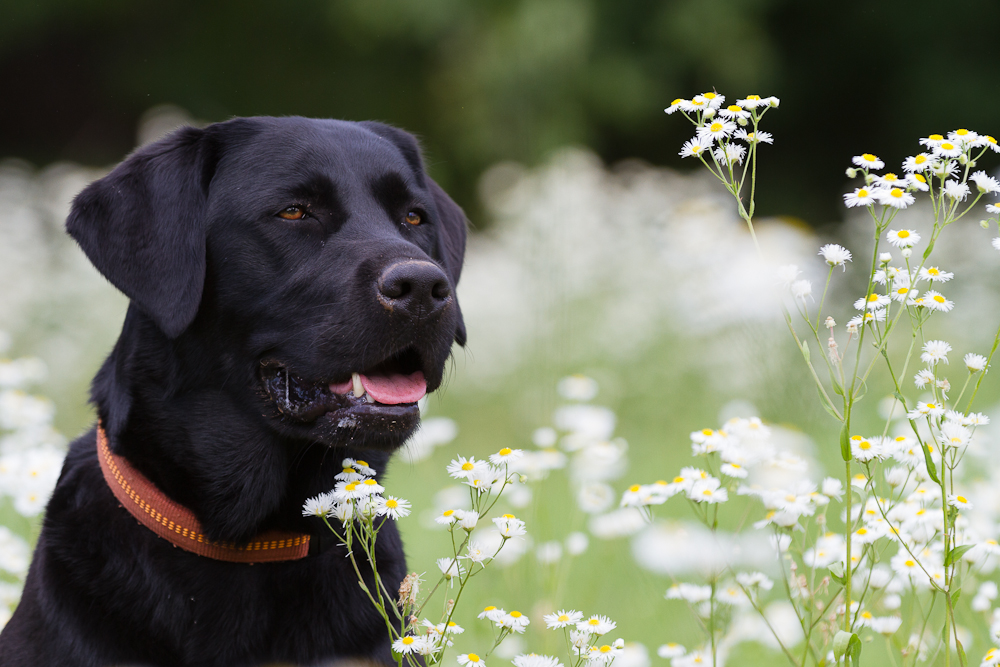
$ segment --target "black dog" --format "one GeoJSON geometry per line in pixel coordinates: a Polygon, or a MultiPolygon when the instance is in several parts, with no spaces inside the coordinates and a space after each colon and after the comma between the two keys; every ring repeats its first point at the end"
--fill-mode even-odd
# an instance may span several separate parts
{"type": "MultiPolygon", "coordinates": [[[[409,134],[386,125],[297,118],[245,118],[196,129],[187,127],[138,151],[76,198],[66,227],[98,269],[131,299],[119,341],[94,380],[92,397],[111,448],[170,498],[193,512],[209,540],[242,545],[268,529],[312,534],[309,556],[295,560],[251,564],[225,562],[180,549],[137,522],[115,497],[99,466],[95,430],[74,441],[47,511],[22,600],[0,638],[0,665],[8,667],[139,665],[231,667],[274,663],[312,665],[349,657],[392,662],[385,626],[365,597],[343,552],[316,517],[302,517],[303,500],[333,487],[344,457],[360,457],[382,473],[390,456],[418,427],[417,397],[440,386],[453,341],[465,345],[465,330],[455,293],[465,248],[466,220],[460,208],[425,174],[417,142],[409,134]]],[[[406,574],[399,534],[388,524],[380,535],[380,573],[392,591],[406,574]]]]}

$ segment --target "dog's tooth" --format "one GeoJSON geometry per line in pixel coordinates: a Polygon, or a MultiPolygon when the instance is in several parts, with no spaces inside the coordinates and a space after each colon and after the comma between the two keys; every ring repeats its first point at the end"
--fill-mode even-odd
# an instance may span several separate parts
{"type": "Polygon", "coordinates": [[[373,403],[375,402],[373,398],[366,392],[364,396],[364,398],[365,402],[369,403],[373,403]]]}
{"type": "Polygon", "coordinates": [[[353,392],[356,398],[362,397],[366,392],[362,384],[359,373],[354,372],[356,373],[352,373],[353,392]]]}

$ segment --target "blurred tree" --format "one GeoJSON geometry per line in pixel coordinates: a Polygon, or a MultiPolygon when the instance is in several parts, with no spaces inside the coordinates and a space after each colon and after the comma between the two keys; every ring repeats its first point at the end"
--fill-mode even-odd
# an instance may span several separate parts
{"type": "Polygon", "coordinates": [[[385,120],[423,137],[433,175],[469,209],[476,211],[475,184],[482,169],[499,160],[538,161],[555,147],[570,143],[590,145],[607,161],[636,156],[655,163],[681,165],[676,151],[691,131],[683,121],[663,116],[662,109],[673,98],[715,88],[734,97],[756,92],[782,97],[782,111],[768,118],[778,139],[763,163],[761,212],[792,214],[817,225],[841,218],[842,169],[853,154],[871,150],[893,159],[914,151],[916,136],[963,126],[994,133],[1000,90],[991,84],[998,66],[996,42],[987,35],[960,40],[928,30],[937,15],[945,25],[994,26],[1000,23],[1000,4],[992,0],[955,0],[946,11],[930,0],[914,0],[908,4],[859,2],[820,3],[777,0],[298,0],[294,2],[159,0],[4,0],[0,37],[0,79],[7,98],[0,108],[0,152],[43,163],[62,158],[100,165],[120,159],[134,144],[136,123],[146,109],[165,102],[180,105],[199,118],[214,121],[236,115],[285,114],[385,120]]]}

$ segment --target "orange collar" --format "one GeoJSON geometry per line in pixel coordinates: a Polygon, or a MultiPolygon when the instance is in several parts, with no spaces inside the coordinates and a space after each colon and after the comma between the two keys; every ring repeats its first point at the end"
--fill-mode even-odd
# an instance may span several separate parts
{"type": "Polygon", "coordinates": [[[308,554],[310,539],[308,534],[277,531],[266,531],[244,546],[228,543],[211,541],[203,533],[200,523],[191,511],[170,499],[123,457],[111,452],[103,426],[98,423],[97,434],[98,456],[105,480],[118,500],[140,523],[176,546],[196,554],[217,560],[241,563],[259,563],[301,559],[308,554]]]}

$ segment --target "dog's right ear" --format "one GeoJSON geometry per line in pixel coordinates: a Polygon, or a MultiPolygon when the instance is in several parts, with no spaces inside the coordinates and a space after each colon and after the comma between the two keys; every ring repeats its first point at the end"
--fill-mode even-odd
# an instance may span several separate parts
{"type": "Polygon", "coordinates": [[[200,304],[206,269],[206,222],[207,190],[215,168],[215,152],[203,130],[185,127],[154,143],[138,149],[108,175],[90,185],[76,196],[66,224],[68,233],[74,238],[97,269],[139,308],[170,338],[176,338],[192,323],[200,304]]]}

